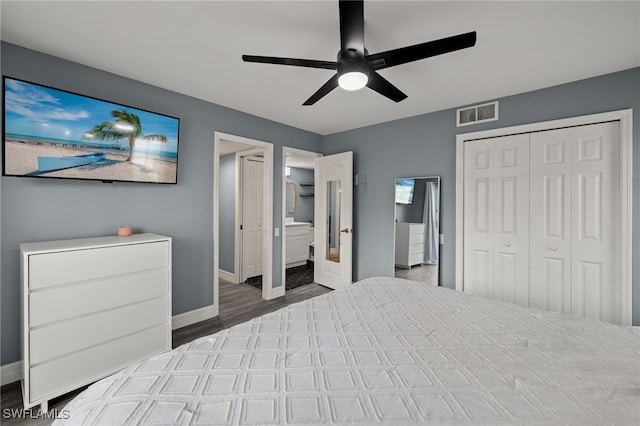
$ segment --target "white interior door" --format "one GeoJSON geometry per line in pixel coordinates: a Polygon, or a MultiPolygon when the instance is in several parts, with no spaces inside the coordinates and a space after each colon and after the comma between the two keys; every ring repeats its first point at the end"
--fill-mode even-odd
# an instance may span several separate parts
{"type": "Polygon", "coordinates": [[[567,128],[533,133],[531,137],[531,228],[530,266],[531,270],[530,285],[530,305],[541,309],[570,314],[571,310],[571,158],[571,129],[567,128]]]}
{"type": "Polygon", "coordinates": [[[619,254],[620,222],[620,172],[619,168],[620,148],[619,122],[609,122],[572,128],[571,138],[572,150],[571,162],[572,194],[572,314],[618,324],[622,323],[622,316],[619,254]]]}
{"type": "Polygon", "coordinates": [[[345,152],[315,159],[315,226],[314,281],[325,286],[335,289],[344,287],[352,283],[352,248],[353,226],[352,222],[353,198],[353,152],[345,152]]]}
{"type": "Polygon", "coordinates": [[[620,220],[619,215],[619,172],[620,142],[618,121],[532,133],[531,160],[532,183],[531,262],[531,305],[540,308],[619,324],[623,322],[619,259],[620,220]]]}
{"type": "Polygon", "coordinates": [[[524,134],[498,138],[494,141],[495,157],[495,197],[494,282],[493,297],[499,299],[525,306],[529,305],[529,166],[529,135],[524,134]]]}
{"type": "Polygon", "coordinates": [[[529,135],[514,135],[465,143],[464,152],[465,171],[464,178],[465,209],[464,214],[464,262],[465,292],[526,305],[529,301],[529,135]]]}
{"type": "Polygon", "coordinates": [[[464,292],[493,298],[494,219],[493,221],[495,182],[493,167],[493,153],[491,140],[480,140],[472,142],[465,143],[464,148],[464,286],[464,292]]]}
{"type": "Polygon", "coordinates": [[[258,157],[243,157],[242,162],[242,259],[242,281],[252,277],[262,275],[263,247],[263,221],[264,165],[263,159],[258,157]]]}

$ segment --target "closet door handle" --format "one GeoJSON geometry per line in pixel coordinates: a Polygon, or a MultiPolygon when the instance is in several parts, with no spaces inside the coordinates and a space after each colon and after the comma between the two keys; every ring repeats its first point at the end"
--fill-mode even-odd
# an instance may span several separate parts
{"type": "Polygon", "coordinates": [[[505,243],[505,245],[504,243],[505,247],[511,247],[511,243],[505,243]]]}
{"type": "Polygon", "coordinates": [[[551,250],[555,252],[558,251],[558,248],[554,246],[549,248],[551,249],[551,250]]]}

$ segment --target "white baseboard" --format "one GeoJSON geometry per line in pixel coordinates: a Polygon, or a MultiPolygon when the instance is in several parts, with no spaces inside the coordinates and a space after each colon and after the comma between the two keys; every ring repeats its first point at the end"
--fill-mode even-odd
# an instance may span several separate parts
{"type": "Polygon", "coordinates": [[[22,379],[22,360],[0,366],[0,386],[18,381],[22,379]]]}
{"type": "Polygon", "coordinates": [[[213,304],[202,308],[201,308],[176,315],[172,317],[172,330],[178,329],[189,325],[215,317],[213,304]]]}
{"type": "Polygon", "coordinates": [[[236,274],[220,269],[219,270],[219,278],[220,278],[235,284],[239,281],[236,275],[236,274]]]}

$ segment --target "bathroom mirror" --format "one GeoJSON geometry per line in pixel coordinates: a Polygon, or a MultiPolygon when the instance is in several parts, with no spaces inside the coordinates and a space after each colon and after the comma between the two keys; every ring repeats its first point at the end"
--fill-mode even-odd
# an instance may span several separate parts
{"type": "Polygon", "coordinates": [[[426,283],[435,286],[439,285],[440,203],[440,176],[428,176],[418,177],[396,178],[395,183],[395,255],[394,276],[426,283]]]}
{"type": "Polygon", "coordinates": [[[340,217],[339,217],[341,197],[341,180],[333,180],[327,182],[327,218],[328,222],[327,231],[326,259],[333,262],[340,263],[340,217]]]}
{"type": "Polygon", "coordinates": [[[286,183],[286,214],[287,216],[295,214],[296,210],[296,202],[297,198],[296,183],[288,181],[286,183]]]}

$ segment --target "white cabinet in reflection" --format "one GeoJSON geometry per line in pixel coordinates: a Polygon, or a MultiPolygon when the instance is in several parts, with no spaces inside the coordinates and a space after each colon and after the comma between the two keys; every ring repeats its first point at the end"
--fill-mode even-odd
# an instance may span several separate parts
{"type": "Polygon", "coordinates": [[[395,252],[395,262],[396,266],[408,268],[415,265],[422,264],[424,256],[424,233],[425,227],[423,223],[396,223],[395,252]]]}

